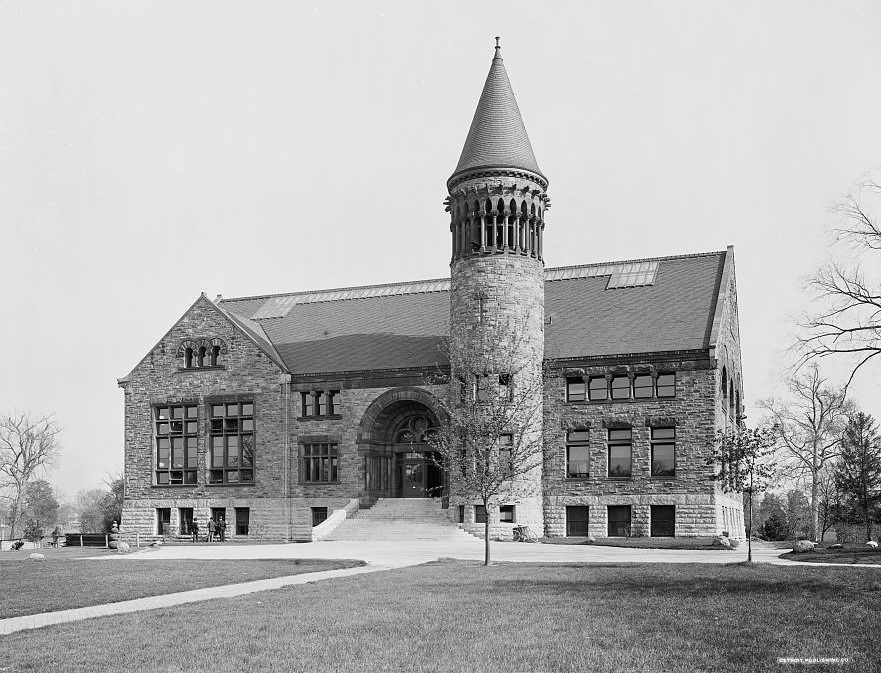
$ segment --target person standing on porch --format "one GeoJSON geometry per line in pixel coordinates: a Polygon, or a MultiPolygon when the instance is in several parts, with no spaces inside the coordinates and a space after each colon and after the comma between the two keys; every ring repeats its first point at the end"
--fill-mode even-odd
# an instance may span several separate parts
{"type": "Polygon", "coordinates": [[[191,525],[192,541],[195,543],[199,541],[198,534],[199,536],[199,525],[197,519],[194,518],[191,525]]]}
{"type": "Polygon", "coordinates": [[[214,541],[217,525],[213,518],[209,518],[208,523],[208,542],[212,542],[214,541]]]}
{"type": "Polygon", "coordinates": [[[225,542],[225,536],[226,524],[225,520],[222,516],[219,520],[218,525],[219,533],[221,542],[225,542]]]}

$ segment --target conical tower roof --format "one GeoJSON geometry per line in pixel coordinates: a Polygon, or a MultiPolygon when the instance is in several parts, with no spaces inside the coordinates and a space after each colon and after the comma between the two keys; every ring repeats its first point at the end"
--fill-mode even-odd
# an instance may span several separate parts
{"type": "Polygon", "coordinates": [[[525,169],[543,176],[539,168],[518,107],[501,55],[500,47],[497,43],[494,57],[463,149],[453,176],[463,171],[481,167],[501,167],[525,169]]]}

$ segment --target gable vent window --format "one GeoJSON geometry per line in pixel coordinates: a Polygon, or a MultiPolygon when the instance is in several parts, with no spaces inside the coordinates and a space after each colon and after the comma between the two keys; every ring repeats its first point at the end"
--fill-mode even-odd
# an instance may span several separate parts
{"type": "Polygon", "coordinates": [[[226,344],[218,338],[208,339],[186,340],[178,348],[177,357],[182,360],[183,369],[188,370],[222,367],[222,358],[227,354],[226,344]]]}

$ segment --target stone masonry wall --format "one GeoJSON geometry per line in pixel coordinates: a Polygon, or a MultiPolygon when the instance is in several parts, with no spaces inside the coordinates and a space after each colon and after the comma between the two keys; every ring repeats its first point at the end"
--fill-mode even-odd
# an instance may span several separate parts
{"type": "Polygon", "coordinates": [[[545,397],[545,507],[546,535],[555,537],[566,536],[566,505],[588,505],[589,535],[607,537],[607,505],[631,505],[631,533],[648,535],[650,531],[650,505],[676,505],[676,536],[708,536],[718,532],[714,499],[715,487],[705,462],[715,431],[714,400],[715,379],[712,360],[704,359],[592,365],[567,370],[555,369],[547,381],[545,397]],[[566,374],[576,372],[583,377],[653,371],[676,372],[676,397],[587,402],[566,402],[566,374]],[[624,479],[608,479],[608,454],[607,431],[610,426],[630,426],[632,430],[632,477],[624,479]],[[675,477],[651,477],[651,428],[676,426],[675,477]],[[590,450],[590,478],[566,478],[566,430],[589,428],[590,450]]]}
{"type": "MultiPolygon", "coordinates": [[[[125,498],[121,525],[125,532],[152,536],[156,531],[156,507],[171,507],[173,527],[180,507],[194,507],[196,516],[204,526],[210,506],[250,507],[251,527],[272,537],[286,537],[283,500],[284,489],[284,399],[279,367],[203,296],[162,339],[121,383],[125,396],[125,498]],[[207,485],[208,435],[208,404],[221,401],[253,401],[255,408],[255,483],[238,485],[207,485]],[[194,403],[199,405],[198,485],[154,486],[155,447],[153,410],[156,405],[194,403]],[[178,347],[185,339],[218,338],[225,342],[227,352],[221,355],[219,367],[184,370],[183,358],[178,357],[178,347]]],[[[235,518],[228,518],[229,533],[235,518]]]]}

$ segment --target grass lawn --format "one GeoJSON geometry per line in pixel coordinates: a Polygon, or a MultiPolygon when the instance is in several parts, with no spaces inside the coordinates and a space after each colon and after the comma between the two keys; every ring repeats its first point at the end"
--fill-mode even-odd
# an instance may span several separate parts
{"type": "Polygon", "coordinates": [[[797,553],[790,552],[781,556],[794,561],[807,562],[826,562],[848,564],[881,564],[881,548],[867,548],[863,545],[846,545],[842,548],[832,549],[824,547],[819,547],[810,552],[797,553]]]}
{"type": "Polygon", "coordinates": [[[75,560],[83,555],[81,550],[75,554],[63,548],[54,553],[47,553],[44,561],[28,560],[26,552],[21,558],[9,559],[13,552],[4,552],[0,567],[0,618],[4,618],[79,607],[233,583],[361,565],[360,561],[312,560],[250,560],[246,561],[214,560],[75,560]]]}
{"type": "Polygon", "coordinates": [[[8,671],[70,671],[135,670],[164,671],[412,671],[416,673],[503,671],[565,671],[675,673],[698,671],[878,671],[881,577],[847,568],[752,565],[655,564],[585,565],[501,564],[487,568],[468,562],[440,562],[428,565],[343,578],[229,599],[64,625],[2,637],[0,644],[8,671]],[[848,657],[847,665],[781,666],[777,657],[848,657]]]}
{"type": "Polygon", "coordinates": [[[695,538],[673,537],[669,538],[659,537],[603,538],[596,538],[595,543],[588,543],[586,537],[568,537],[564,538],[543,538],[542,542],[548,544],[578,545],[583,544],[590,544],[594,546],[605,546],[631,548],[658,549],[705,550],[722,551],[734,549],[714,546],[712,538],[695,538]]]}

